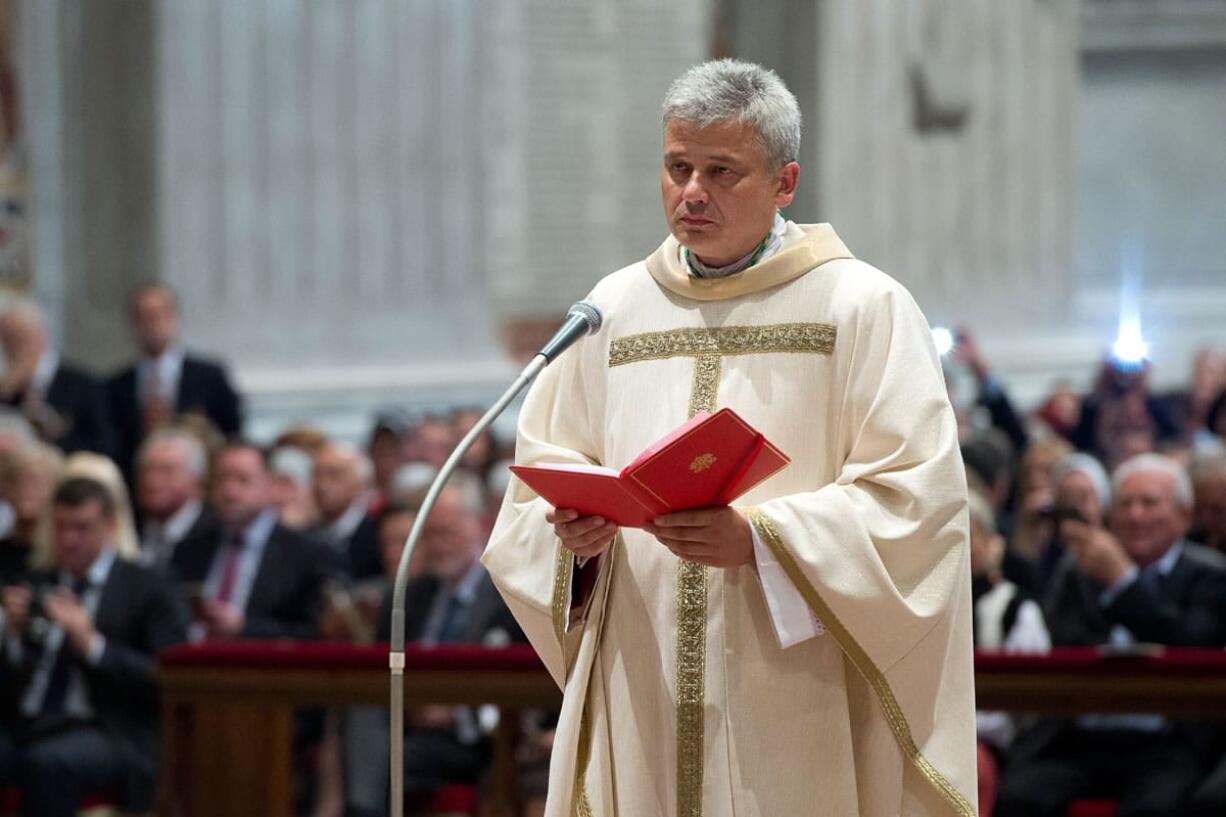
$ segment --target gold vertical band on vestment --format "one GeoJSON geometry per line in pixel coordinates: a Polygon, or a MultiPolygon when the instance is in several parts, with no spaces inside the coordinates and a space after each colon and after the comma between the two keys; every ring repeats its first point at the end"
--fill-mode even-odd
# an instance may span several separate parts
{"type": "MultiPolygon", "coordinates": [[[[708,615],[708,570],[706,566],[683,559],[679,564],[676,596],[677,612],[676,658],[677,800],[677,817],[701,817],[704,770],[704,733],[706,630],[708,615]]],[[[716,409],[722,359],[714,353],[695,357],[688,416],[716,409]]]]}
{"type": "MultiPolygon", "coordinates": [[[[772,325],[685,328],[613,338],[607,363],[611,367],[652,360],[691,356],[694,360],[688,416],[716,411],[723,357],[760,353],[800,353],[830,355],[838,335],[834,325],[815,323],[770,324],[772,325]]],[[[675,602],[677,607],[676,662],[676,725],[677,817],[701,817],[703,810],[702,795],[704,775],[706,631],[707,627],[709,574],[707,567],[682,559],[679,564],[675,602]]],[[[580,776],[579,798],[584,793],[580,776]]],[[[580,811],[580,803],[576,800],[576,812],[580,811]]]]}

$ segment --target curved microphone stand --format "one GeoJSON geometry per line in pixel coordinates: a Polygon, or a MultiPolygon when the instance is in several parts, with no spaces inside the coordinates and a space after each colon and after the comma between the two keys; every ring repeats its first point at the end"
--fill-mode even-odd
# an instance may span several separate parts
{"type": "Polygon", "coordinates": [[[447,480],[474,442],[506,408],[513,399],[553,360],[578,339],[597,330],[602,322],[602,315],[594,305],[582,301],[573,305],[568,312],[566,321],[556,334],[529,363],[507,390],[463,438],[439,471],[425,498],[406,542],[398,567],[394,585],[389,660],[390,676],[390,814],[394,817],[403,817],[403,782],[404,721],[403,678],[405,663],[405,620],[404,603],[408,574],[408,565],[432,509],[447,480]]]}

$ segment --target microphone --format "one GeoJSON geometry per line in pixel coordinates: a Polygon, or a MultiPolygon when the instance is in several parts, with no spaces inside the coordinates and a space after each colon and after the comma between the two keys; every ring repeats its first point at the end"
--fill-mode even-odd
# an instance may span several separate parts
{"type": "Polygon", "coordinates": [[[576,341],[585,335],[594,333],[600,328],[603,318],[602,314],[596,306],[588,301],[579,301],[572,305],[567,313],[566,320],[551,339],[536,354],[545,358],[547,362],[551,362],[576,341]]]}

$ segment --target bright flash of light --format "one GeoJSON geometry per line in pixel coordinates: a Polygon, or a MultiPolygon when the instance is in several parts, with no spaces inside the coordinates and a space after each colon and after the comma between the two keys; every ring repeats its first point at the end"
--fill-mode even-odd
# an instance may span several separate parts
{"type": "Polygon", "coordinates": [[[1112,347],[1112,353],[1116,362],[1127,366],[1136,367],[1141,365],[1149,355],[1149,344],[1144,340],[1139,319],[1134,319],[1122,321],[1118,331],[1117,337],[1112,347]]]}
{"type": "Polygon", "coordinates": [[[932,336],[938,354],[942,356],[949,354],[953,349],[955,343],[953,333],[948,328],[939,326],[931,328],[932,336]]]}

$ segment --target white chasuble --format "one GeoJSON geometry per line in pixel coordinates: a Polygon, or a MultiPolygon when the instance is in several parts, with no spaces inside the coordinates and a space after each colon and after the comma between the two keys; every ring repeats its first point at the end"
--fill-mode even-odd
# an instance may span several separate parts
{"type": "Polygon", "coordinates": [[[573,562],[544,518],[549,505],[513,479],[483,562],[565,695],[550,770],[547,817],[733,817],[969,815],[975,814],[975,733],[965,481],[952,414],[927,323],[908,292],[885,274],[853,258],[828,225],[789,226],[783,250],[743,272],[719,279],[691,279],[671,237],[649,258],[606,277],[589,296],[605,314],[603,326],[544,371],[521,409],[518,462],[589,462],[620,468],[695,412],[730,406],[793,459],[790,465],[736,502],[826,633],[782,649],[756,568],[710,569],[680,560],[643,531],[624,528],[597,564],[597,584],[582,609],[571,609],[573,562]]]}

